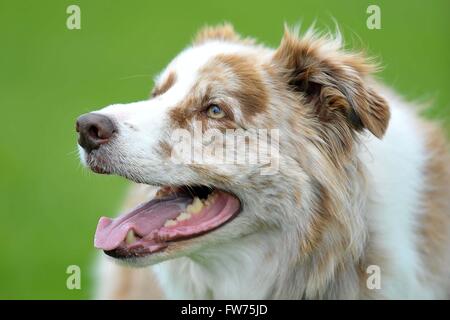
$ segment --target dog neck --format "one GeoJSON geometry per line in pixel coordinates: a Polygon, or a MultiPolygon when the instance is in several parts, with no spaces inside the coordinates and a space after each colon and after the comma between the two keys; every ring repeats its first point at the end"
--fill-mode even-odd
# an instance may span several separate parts
{"type": "Polygon", "coordinates": [[[307,258],[292,257],[287,238],[276,232],[250,236],[214,249],[192,257],[184,257],[164,262],[153,267],[158,276],[159,281],[166,296],[171,299],[303,299],[351,297],[356,298],[360,290],[359,265],[347,255],[344,269],[339,268],[343,258],[336,255],[332,258],[319,252],[307,258]]]}
{"type": "Polygon", "coordinates": [[[271,292],[276,284],[277,275],[280,271],[280,266],[283,259],[282,245],[277,235],[271,232],[263,234],[256,234],[212,248],[203,250],[201,254],[179,258],[161,263],[153,267],[157,274],[163,290],[168,298],[181,299],[251,299],[263,299],[271,296],[271,292]]]}

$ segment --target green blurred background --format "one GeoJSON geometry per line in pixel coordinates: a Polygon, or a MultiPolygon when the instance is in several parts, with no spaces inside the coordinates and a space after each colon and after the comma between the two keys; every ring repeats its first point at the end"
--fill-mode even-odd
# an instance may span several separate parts
{"type": "Polygon", "coordinates": [[[426,116],[441,119],[448,128],[450,117],[450,64],[449,23],[450,0],[366,1],[260,1],[146,1],[127,0],[45,1],[1,0],[0,5],[0,174],[0,298],[43,298],[74,299],[91,297],[93,285],[92,266],[96,254],[93,248],[93,235],[99,215],[115,215],[121,202],[127,183],[122,178],[93,175],[80,166],[77,156],[74,123],[78,115],[112,103],[136,101],[148,98],[153,76],[192,39],[195,32],[203,25],[230,21],[241,34],[254,36],[262,42],[275,47],[279,43],[284,23],[310,25],[315,19],[319,27],[334,27],[333,16],[337,21],[351,47],[364,48],[381,59],[384,69],[379,76],[411,100],[435,101],[426,116]],[[80,265],[82,272],[82,290],[66,289],[66,267],[73,264],[80,265]],[[382,30],[368,30],[366,26],[368,4],[379,4],[382,14],[382,30]],[[67,30],[66,25],[66,7],[72,3],[81,7],[81,30],[67,30]]]}

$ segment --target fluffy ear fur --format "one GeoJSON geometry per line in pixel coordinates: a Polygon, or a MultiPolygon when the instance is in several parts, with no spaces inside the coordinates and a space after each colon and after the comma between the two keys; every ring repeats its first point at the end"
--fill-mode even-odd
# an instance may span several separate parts
{"type": "Polygon", "coordinates": [[[345,119],[356,131],[367,129],[379,139],[383,136],[387,128],[390,116],[389,108],[386,101],[375,92],[370,86],[368,75],[376,70],[363,55],[345,52],[342,48],[340,36],[333,38],[329,36],[317,37],[312,31],[308,31],[301,39],[294,33],[285,28],[285,33],[280,45],[274,55],[274,63],[279,65],[289,85],[296,91],[301,93],[309,104],[313,106],[320,120],[325,121],[334,121],[337,117],[345,119]]]}
{"type": "Polygon", "coordinates": [[[199,45],[209,41],[217,40],[222,41],[233,42],[247,44],[254,44],[254,40],[249,38],[243,38],[237,33],[235,31],[232,25],[228,23],[224,23],[219,25],[213,26],[206,26],[199,30],[197,34],[194,39],[193,44],[195,45],[199,45]]]}

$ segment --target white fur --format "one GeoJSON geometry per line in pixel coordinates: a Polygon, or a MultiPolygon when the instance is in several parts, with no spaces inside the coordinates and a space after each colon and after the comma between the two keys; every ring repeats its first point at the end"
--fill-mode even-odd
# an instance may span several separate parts
{"type": "Polygon", "coordinates": [[[360,156],[368,170],[370,194],[367,217],[369,221],[369,228],[376,231],[378,238],[373,240],[382,251],[387,253],[390,266],[390,270],[382,275],[382,291],[387,298],[433,298],[432,292],[428,291],[424,285],[419,282],[423,268],[423,264],[417,250],[418,238],[416,229],[420,216],[420,196],[424,189],[424,183],[423,170],[426,158],[425,142],[416,117],[411,108],[394,96],[387,96],[391,110],[391,118],[389,128],[381,141],[368,135],[360,156]]]}
{"type": "Polygon", "coordinates": [[[277,266],[273,264],[268,264],[264,256],[271,252],[276,252],[276,244],[281,245],[278,238],[269,236],[262,238],[258,236],[250,236],[250,237],[234,241],[217,248],[206,249],[199,255],[188,258],[184,257],[173,260],[165,261],[152,267],[155,272],[166,296],[171,299],[263,299],[269,295],[271,287],[277,276],[277,266]],[[236,250],[237,245],[240,249],[236,250]]]}

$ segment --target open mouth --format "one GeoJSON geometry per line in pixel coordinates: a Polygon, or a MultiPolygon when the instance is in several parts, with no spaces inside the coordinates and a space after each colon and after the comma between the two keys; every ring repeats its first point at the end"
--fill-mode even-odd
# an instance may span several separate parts
{"type": "Polygon", "coordinates": [[[95,235],[95,247],[104,250],[106,254],[118,258],[142,257],[162,250],[170,245],[170,243],[199,236],[220,227],[237,215],[240,210],[240,202],[237,197],[230,193],[217,189],[201,186],[194,187],[163,187],[157,192],[156,197],[148,202],[142,204],[130,212],[113,219],[105,217],[100,218],[95,235]]]}

